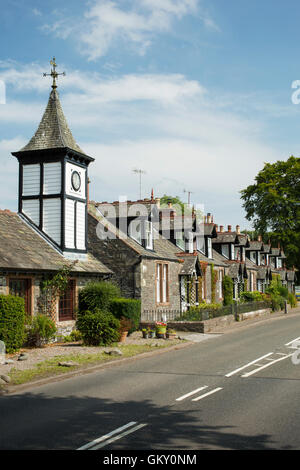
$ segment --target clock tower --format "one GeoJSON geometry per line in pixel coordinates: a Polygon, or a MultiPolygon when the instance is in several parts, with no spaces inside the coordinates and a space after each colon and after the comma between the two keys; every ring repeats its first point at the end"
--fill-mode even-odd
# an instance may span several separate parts
{"type": "Polygon", "coordinates": [[[88,165],[95,160],[84,153],[75,141],[68,125],[61,106],[57,89],[56,80],[59,75],[65,75],[57,73],[55,59],[50,62],[52,66],[50,75],[53,79],[52,88],[46,109],[36,132],[27,145],[17,152],[11,154],[19,160],[19,185],[18,208],[19,214],[23,218],[66,257],[70,259],[84,259],[87,252],[87,203],[88,165]]]}

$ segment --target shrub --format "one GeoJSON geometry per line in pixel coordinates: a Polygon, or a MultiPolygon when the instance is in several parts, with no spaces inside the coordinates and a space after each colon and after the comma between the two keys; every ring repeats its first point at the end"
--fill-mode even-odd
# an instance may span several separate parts
{"type": "Polygon", "coordinates": [[[25,337],[25,306],[24,301],[22,298],[10,295],[0,295],[0,338],[5,344],[7,353],[15,352],[23,345],[25,337]]]}
{"type": "Polygon", "coordinates": [[[288,295],[288,303],[290,304],[291,308],[293,308],[297,307],[297,300],[296,296],[292,293],[290,292],[288,295]]]}
{"type": "Polygon", "coordinates": [[[288,289],[284,286],[282,286],[281,279],[280,281],[279,276],[275,276],[275,277],[271,282],[269,286],[266,291],[270,296],[272,310],[275,311],[283,310],[285,305],[285,300],[289,299],[288,298],[288,289]]]}
{"type": "Polygon", "coordinates": [[[87,311],[79,315],[76,324],[77,329],[80,331],[85,344],[95,346],[108,345],[119,340],[120,321],[113,316],[111,312],[95,309],[93,312],[87,311]]]}
{"type": "Polygon", "coordinates": [[[229,276],[225,275],[222,282],[223,290],[223,298],[224,298],[223,302],[225,306],[233,303],[233,281],[229,276]]]}
{"type": "Polygon", "coordinates": [[[66,336],[63,338],[64,342],[76,342],[82,340],[82,336],[81,332],[77,330],[73,330],[70,334],[71,335],[66,336]]]}
{"type": "Polygon", "coordinates": [[[109,310],[110,302],[121,295],[119,287],[111,282],[101,281],[99,282],[91,282],[86,285],[79,293],[79,304],[78,306],[79,314],[86,311],[92,312],[97,309],[104,310],[109,310]]]}
{"type": "Polygon", "coordinates": [[[45,344],[50,342],[51,340],[55,338],[56,326],[53,320],[45,315],[39,314],[32,319],[29,325],[26,342],[30,346],[41,347],[45,344]]]}
{"type": "Polygon", "coordinates": [[[206,304],[208,303],[201,303],[197,306],[192,306],[189,310],[185,312],[178,318],[175,320],[188,321],[200,321],[204,320],[218,316],[219,311],[221,311],[222,307],[222,305],[218,303],[206,304]]]}
{"type": "Polygon", "coordinates": [[[116,298],[111,301],[110,306],[110,310],[115,317],[119,319],[123,317],[130,319],[132,322],[132,326],[129,331],[129,334],[138,329],[139,327],[141,312],[141,304],[140,300],[135,299],[121,298],[116,298]]]}
{"type": "Polygon", "coordinates": [[[241,293],[240,300],[243,302],[247,302],[262,301],[263,299],[262,293],[258,291],[247,291],[241,293]]]}

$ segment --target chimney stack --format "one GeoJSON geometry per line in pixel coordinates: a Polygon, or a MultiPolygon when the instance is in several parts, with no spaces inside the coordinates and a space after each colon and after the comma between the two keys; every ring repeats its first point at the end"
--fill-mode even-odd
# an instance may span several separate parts
{"type": "Polygon", "coordinates": [[[258,241],[261,242],[262,242],[262,236],[260,235],[258,235],[258,241]]]}
{"type": "Polygon", "coordinates": [[[242,233],[240,231],[240,226],[238,225],[236,225],[236,233],[238,234],[242,233]]]}
{"type": "Polygon", "coordinates": [[[220,225],[220,232],[223,233],[224,231],[224,226],[222,225],[220,225]]]}
{"type": "Polygon", "coordinates": [[[210,224],[211,222],[211,213],[207,213],[207,223],[210,224]]]}
{"type": "Polygon", "coordinates": [[[232,232],[231,231],[232,226],[230,225],[228,225],[228,232],[232,232]]]}

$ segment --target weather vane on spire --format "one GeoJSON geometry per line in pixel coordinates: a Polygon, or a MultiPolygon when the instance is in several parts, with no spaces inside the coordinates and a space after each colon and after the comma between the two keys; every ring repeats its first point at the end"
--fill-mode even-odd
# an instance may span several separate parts
{"type": "Polygon", "coordinates": [[[46,76],[51,76],[53,79],[52,88],[55,89],[57,88],[56,80],[59,75],[61,75],[65,76],[67,74],[64,72],[60,73],[56,72],[56,68],[57,66],[55,57],[53,57],[53,58],[50,62],[51,67],[52,65],[51,74],[43,73],[44,78],[46,76]]]}

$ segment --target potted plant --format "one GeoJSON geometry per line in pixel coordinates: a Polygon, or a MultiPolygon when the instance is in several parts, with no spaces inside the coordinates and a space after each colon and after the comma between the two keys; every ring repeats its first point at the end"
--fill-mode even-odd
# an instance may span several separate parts
{"type": "Polygon", "coordinates": [[[155,326],[156,332],[156,336],[159,338],[165,338],[167,328],[167,324],[163,322],[156,322],[155,326]]]}
{"type": "Polygon", "coordinates": [[[149,327],[147,328],[143,328],[142,331],[143,338],[146,339],[149,337],[149,327]]]}
{"type": "Polygon", "coordinates": [[[155,333],[156,333],[155,329],[150,329],[148,333],[148,337],[150,338],[154,338],[155,337],[155,333]]]}
{"type": "Polygon", "coordinates": [[[120,330],[119,328],[120,337],[119,342],[123,342],[125,341],[128,334],[128,332],[132,327],[132,322],[130,319],[123,317],[122,317],[120,321],[120,330]]]}
{"type": "Polygon", "coordinates": [[[175,339],[176,337],[176,331],[174,329],[168,328],[166,334],[166,338],[171,339],[175,339]]]}

